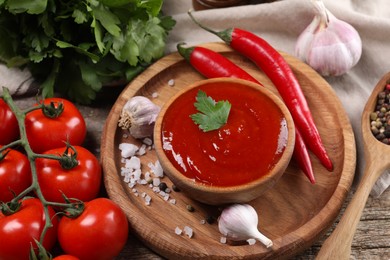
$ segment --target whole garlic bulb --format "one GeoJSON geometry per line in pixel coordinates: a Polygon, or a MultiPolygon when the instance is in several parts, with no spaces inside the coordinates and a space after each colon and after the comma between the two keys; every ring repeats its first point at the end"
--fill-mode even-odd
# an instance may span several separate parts
{"type": "Polygon", "coordinates": [[[323,76],[338,76],[344,74],[357,64],[362,54],[362,44],[361,39],[357,31],[350,24],[338,19],[326,8],[321,0],[310,0],[316,8],[317,12],[313,20],[308,26],[300,35],[297,40],[295,48],[295,55],[306,63],[323,76]]]}
{"type": "Polygon", "coordinates": [[[118,124],[122,129],[128,129],[131,135],[135,138],[143,138],[152,136],[154,128],[154,124],[156,120],[157,116],[160,111],[160,107],[152,102],[151,100],[146,97],[142,96],[134,96],[127,101],[122,110],[118,124]]]}
{"type": "Polygon", "coordinates": [[[234,241],[239,241],[251,239],[255,239],[258,240],[266,246],[267,248],[273,245],[272,241],[261,233],[259,231],[257,227],[258,223],[258,216],[256,211],[251,205],[247,204],[233,204],[223,210],[219,218],[218,223],[219,230],[221,234],[234,241]]]}

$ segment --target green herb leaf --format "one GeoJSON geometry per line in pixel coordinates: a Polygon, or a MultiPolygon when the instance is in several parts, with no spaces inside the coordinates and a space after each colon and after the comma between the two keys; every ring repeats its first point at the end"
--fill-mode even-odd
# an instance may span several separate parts
{"type": "Polygon", "coordinates": [[[28,0],[8,0],[7,3],[10,12],[15,14],[20,13],[26,12],[29,14],[39,14],[45,11],[47,4],[47,0],[38,0],[34,1],[28,0]]]}
{"type": "Polygon", "coordinates": [[[164,16],[161,10],[163,0],[89,0],[85,1],[75,0],[60,1],[38,0],[0,0],[0,61],[10,66],[27,67],[39,83],[44,97],[49,97],[58,91],[74,101],[86,104],[90,103],[103,86],[115,82],[125,84],[136,76],[152,63],[163,56],[168,33],[176,23],[170,16],[164,16]]]}
{"type": "Polygon", "coordinates": [[[208,96],[207,96],[205,92],[201,90],[199,90],[197,95],[196,100],[195,106],[200,113],[189,115],[195,123],[199,125],[199,128],[206,132],[218,129],[226,124],[231,108],[231,104],[227,101],[220,101],[216,102],[215,100],[208,96]]]}

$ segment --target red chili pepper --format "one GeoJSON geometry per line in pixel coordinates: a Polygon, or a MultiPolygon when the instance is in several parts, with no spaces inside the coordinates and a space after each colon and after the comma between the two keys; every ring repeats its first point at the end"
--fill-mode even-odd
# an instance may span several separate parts
{"type": "Polygon", "coordinates": [[[309,108],[299,83],[290,67],[281,54],[277,51],[268,43],[263,39],[252,33],[238,28],[232,28],[222,31],[214,31],[198,23],[189,11],[190,18],[202,28],[216,35],[238,52],[252,60],[270,79],[278,90],[282,98],[289,109],[296,124],[300,131],[305,142],[308,146],[319,159],[326,169],[333,171],[333,165],[325,149],[309,108]]]}
{"type": "Polygon", "coordinates": [[[244,70],[219,53],[203,47],[198,46],[186,48],[182,47],[183,43],[179,43],[177,46],[178,51],[186,60],[190,62],[193,67],[204,76],[207,78],[225,77],[229,77],[242,79],[246,80],[251,81],[260,85],[263,86],[259,81],[254,78],[244,70]]]}
{"type": "Polygon", "coordinates": [[[299,129],[295,126],[296,135],[295,144],[293,154],[293,158],[295,159],[298,164],[300,168],[308,178],[312,184],[315,184],[315,179],[311,163],[309,154],[305,143],[300,133],[299,129]]]}
{"type": "MultiPolygon", "coordinates": [[[[255,79],[244,70],[219,53],[203,47],[194,47],[184,48],[182,43],[177,45],[177,48],[179,52],[195,69],[207,78],[226,77],[230,77],[248,80],[263,86],[260,82],[255,79]]],[[[296,127],[296,142],[293,155],[299,166],[304,173],[309,179],[311,183],[315,184],[315,180],[312,168],[310,157],[305,144],[301,135],[296,127]]]]}

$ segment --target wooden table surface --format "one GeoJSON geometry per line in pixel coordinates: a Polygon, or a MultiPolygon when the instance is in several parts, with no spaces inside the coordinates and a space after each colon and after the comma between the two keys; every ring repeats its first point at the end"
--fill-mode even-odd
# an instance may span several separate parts
{"type": "MultiPolygon", "coordinates": [[[[369,198],[356,232],[352,246],[352,252],[351,259],[390,259],[390,188],[378,198],[369,198]]],[[[92,105],[86,106],[78,106],[86,120],[88,131],[85,146],[89,149],[98,157],[100,156],[100,141],[103,127],[107,116],[116,99],[120,95],[121,88],[106,88],[100,93],[98,98],[92,105]]],[[[128,241],[125,247],[116,259],[164,259],[142,244],[130,230],[128,241]]],[[[323,242],[338,223],[338,218],[325,236],[308,248],[293,258],[299,260],[315,259],[316,255],[320,249],[323,242]]],[[[32,105],[35,101],[35,97],[28,97],[26,98],[20,98],[16,100],[17,104],[21,107],[27,107],[32,105]]],[[[339,216],[340,217],[353,195],[353,188],[349,194],[344,204],[339,216]]],[[[104,188],[102,188],[102,196],[105,196],[104,188]]]]}

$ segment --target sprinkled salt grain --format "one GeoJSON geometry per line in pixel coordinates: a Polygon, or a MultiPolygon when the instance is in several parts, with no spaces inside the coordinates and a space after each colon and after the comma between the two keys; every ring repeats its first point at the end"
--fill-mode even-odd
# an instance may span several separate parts
{"type": "Polygon", "coordinates": [[[170,198],[169,203],[175,205],[176,203],[176,199],[171,199],[170,198]]]}
{"type": "Polygon", "coordinates": [[[169,200],[170,196],[169,194],[165,194],[163,197],[164,200],[167,201],[169,200]]]}
{"type": "Polygon", "coordinates": [[[207,220],[204,219],[200,220],[200,224],[202,224],[202,225],[206,223],[206,221],[207,220]]]}
{"type": "Polygon", "coordinates": [[[134,156],[138,149],[138,146],[135,145],[130,143],[121,143],[120,145],[119,143],[119,148],[121,151],[121,156],[124,158],[128,158],[132,156],[134,156]]]}
{"type": "Polygon", "coordinates": [[[140,169],[136,169],[133,173],[133,178],[135,181],[139,181],[141,179],[141,175],[142,173],[140,169]]]}
{"type": "Polygon", "coordinates": [[[190,238],[192,238],[193,234],[193,229],[188,226],[185,226],[184,229],[184,233],[190,238]]]}
{"type": "Polygon", "coordinates": [[[168,82],[168,86],[172,87],[173,85],[174,87],[175,83],[174,79],[170,79],[168,82]]]}
{"type": "Polygon", "coordinates": [[[159,188],[154,186],[153,189],[152,187],[153,192],[157,193],[161,191],[160,190],[159,188]]]}
{"type": "Polygon", "coordinates": [[[141,197],[145,198],[146,196],[146,192],[143,192],[141,195],[141,197]]]}
{"type": "Polygon", "coordinates": [[[125,166],[126,168],[130,169],[134,169],[134,170],[142,168],[141,167],[141,162],[139,158],[135,156],[133,156],[128,160],[126,161],[125,166]]]}
{"type": "Polygon", "coordinates": [[[147,195],[144,197],[146,203],[150,203],[152,199],[151,196],[147,195]]]}
{"type": "Polygon", "coordinates": [[[153,186],[156,186],[154,187],[159,186],[160,182],[161,184],[160,178],[156,178],[158,177],[154,178],[153,179],[153,186]]]}
{"type": "Polygon", "coordinates": [[[150,138],[147,137],[143,139],[143,143],[149,146],[151,146],[153,144],[153,140],[150,138]]]}
{"type": "Polygon", "coordinates": [[[141,156],[145,154],[146,154],[146,146],[144,143],[140,148],[139,146],[138,152],[137,150],[136,155],[141,156]]]}
{"type": "Polygon", "coordinates": [[[156,92],[154,92],[153,94],[152,92],[152,97],[155,98],[156,98],[160,95],[156,92]]]}
{"type": "Polygon", "coordinates": [[[247,241],[249,245],[254,245],[256,242],[256,240],[252,238],[247,240],[245,241],[247,241]]]}
{"type": "Polygon", "coordinates": [[[178,227],[176,227],[175,230],[175,234],[180,235],[182,234],[182,229],[181,229],[178,227]]]}
{"type": "Polygon", "coordinates": [[[129,188],[131,188],[135,187],[136,184],[134,183],[130,183],[128,184],[129,188]]]}
{"type": "Polygon", "coordinates": [[[227,238],[223,236],[220,238],[220,243],[225,244],[226,244],[227,240],[227,238]]]}
{"type": "Polygon", "coordinates": [[[164,176],[163,171],[163,170],[159,161],[157,159],[156,162],[153,164],[151,161],[148,165],[149,167],[156,177],[162,177],[164,176]]]}
{"type": "Polygon", "coordinates": [[[135,188],[133,188],[132,191],[134,193],[138,192],[139,191],[135,188]]]}

